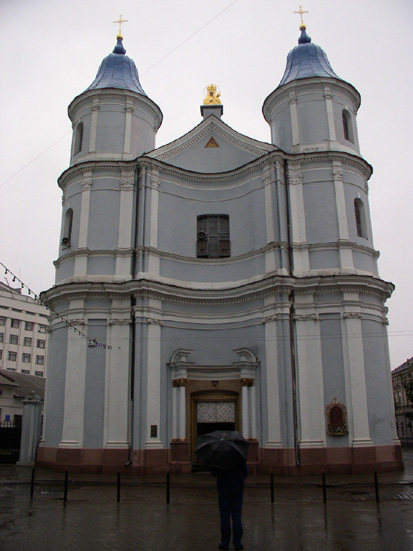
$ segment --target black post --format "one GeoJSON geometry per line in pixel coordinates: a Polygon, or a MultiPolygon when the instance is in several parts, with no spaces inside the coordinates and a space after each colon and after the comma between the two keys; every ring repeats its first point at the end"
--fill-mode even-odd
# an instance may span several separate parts
{"type": "Polygon", "coordinates": [[[120,470],[118,470],[117,475],[117,503],[121,502],[120,501],[120,495],[121,479],[121,475],[120,470]]]}
{"type": "Polygon", "coordinates": [[[68,485],[68,472],[66,469],[65,473],[64,490],[64,503],[68,502],[67,501],[68,485]]]}
{"type": "Polygon", "coordinates": [[[169,504],[170,502],[170,475],[169,471],[166,475],[166,503],[169,504]]]}
{"type": "Polygon", "coordinates": [[[34,493],[34,489],[35,473],[35,469],[33,466],[32,470],[31,479],[31,488],[30,497],[32,500],[34,493]]]}
{"type": "Polygon", "coordinates": [[[323,493],[323,500],[325,504],[327,502],[326,489],[326,479],[324,471],[322,474],[323,493]]]}
{"type": "Polygon", "coordinates": [[[374,471],[375,489],[376,497],[376,501],[378,504],[380,500],[379,495],[379,491],[378,480],[377,471],[374,471]]]}
{"type": "Polygon", "coordinates": [[[271,475],[271,503],[274,503],[274,476],[272,472],[271,475]]]}

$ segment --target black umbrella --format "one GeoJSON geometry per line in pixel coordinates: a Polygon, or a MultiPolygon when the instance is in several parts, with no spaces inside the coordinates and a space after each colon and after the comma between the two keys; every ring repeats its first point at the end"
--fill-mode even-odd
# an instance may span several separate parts
{"type": "Polygon", "coordinates": [[[234,468],[241,465],[242,461],[247,459],[248,454],[249,444],[239,432],[235,431],[222,431],[216,430],[216,431],[203,435],[199,437],[194,451],[198,458],[211,468],[217,468],[227,470],[234,468]]]}

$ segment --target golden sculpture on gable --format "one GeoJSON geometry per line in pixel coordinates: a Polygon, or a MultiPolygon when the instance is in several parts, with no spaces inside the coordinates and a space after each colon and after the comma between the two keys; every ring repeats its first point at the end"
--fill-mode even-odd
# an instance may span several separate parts
{"type": "Polygon", "coordinates": [[[204,105],[220,105],[221,103],[220,97],[221,95],[219,91],[217,93],[217,86],[214,84],[210,84],[210,85],[206,87],[206,94],[204,99],[203,102],[204,105]]]}

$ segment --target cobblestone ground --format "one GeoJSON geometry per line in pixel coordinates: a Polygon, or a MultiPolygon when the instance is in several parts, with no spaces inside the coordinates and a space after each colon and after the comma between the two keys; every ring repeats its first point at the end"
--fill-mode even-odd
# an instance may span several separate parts
{"type": "MultiPolygon", "coordinates": [[[[165,487],[129,486],[121,489],[121,502],[117,503],[116,486],[74,483],[69,486],[68,499],[64,504],[62,486],[55,484],[36,486],[34,498],[30,499],[30,487],[26,484],[5,484],[0,487],[0,550],[5,551],[130,551],[134,550],[145,551],[161,550],[202,551],[216,549],[219,538],[219,519],[215,488],[171,488],[170,505],[166,504],[165,487]]],[[[274,505],[268,488],[246,488],[244,511],[244,546],[246,550],[272,549],[290,551],[387,551],[393,549],[408,551],[413,550],[413,499],[411,487],[387,486],[380,488],[380,503],[376,505],[374,488],[354,486],[327,488],[327,504],[323,503],[322,488],[313,485],[306,487],[275,487],[274,505]]]]}

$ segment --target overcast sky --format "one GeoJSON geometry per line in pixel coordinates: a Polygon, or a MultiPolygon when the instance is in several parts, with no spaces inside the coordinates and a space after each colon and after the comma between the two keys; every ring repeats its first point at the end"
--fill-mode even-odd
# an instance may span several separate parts
{"type": "MultiPolygon", "coordinates": [[[[0,0],[0,95],[1,113],[0,136],[0,260],[37,293],[54,284],[54,261],[57,257],[61,218],[61,193],[56,180],[68,166],[71,138],[71,124],[67,114],[68,103],[92,83],[101,61],[114,48],[118,27],[113,22],[120,14],[129,21],[122,26],[126,52],[136,63],[144,90],[161,108],[164,118],[157,140],[157,147],[179,137],[201,121],[200,110],[205,86],[213,81],[220,86],[224,108],[224,121],[238,131],[259,140],[270,142],[270,130],[261,113],[262,102],[278,84],[284,72],[287,54],[297,43],[299,32],[298,0],[222,0],[218,3],[199,0],[70,0],[0,0]]],[[[362,103],[358,116],[358,130],[362,155],[375,169],[368,185],[375,246],[380,252],[379,266],[381,278],[395,283],[396,289],[389,302],[389,337],[392,369],[413,355],[412,215],[413,189],[411,160],[413,155],[413,134],[411,28],[413,21],[413,0],[302,0],[308,35],[324,49],[336,74],[354,85],[362,95],[362,103]]]]}

